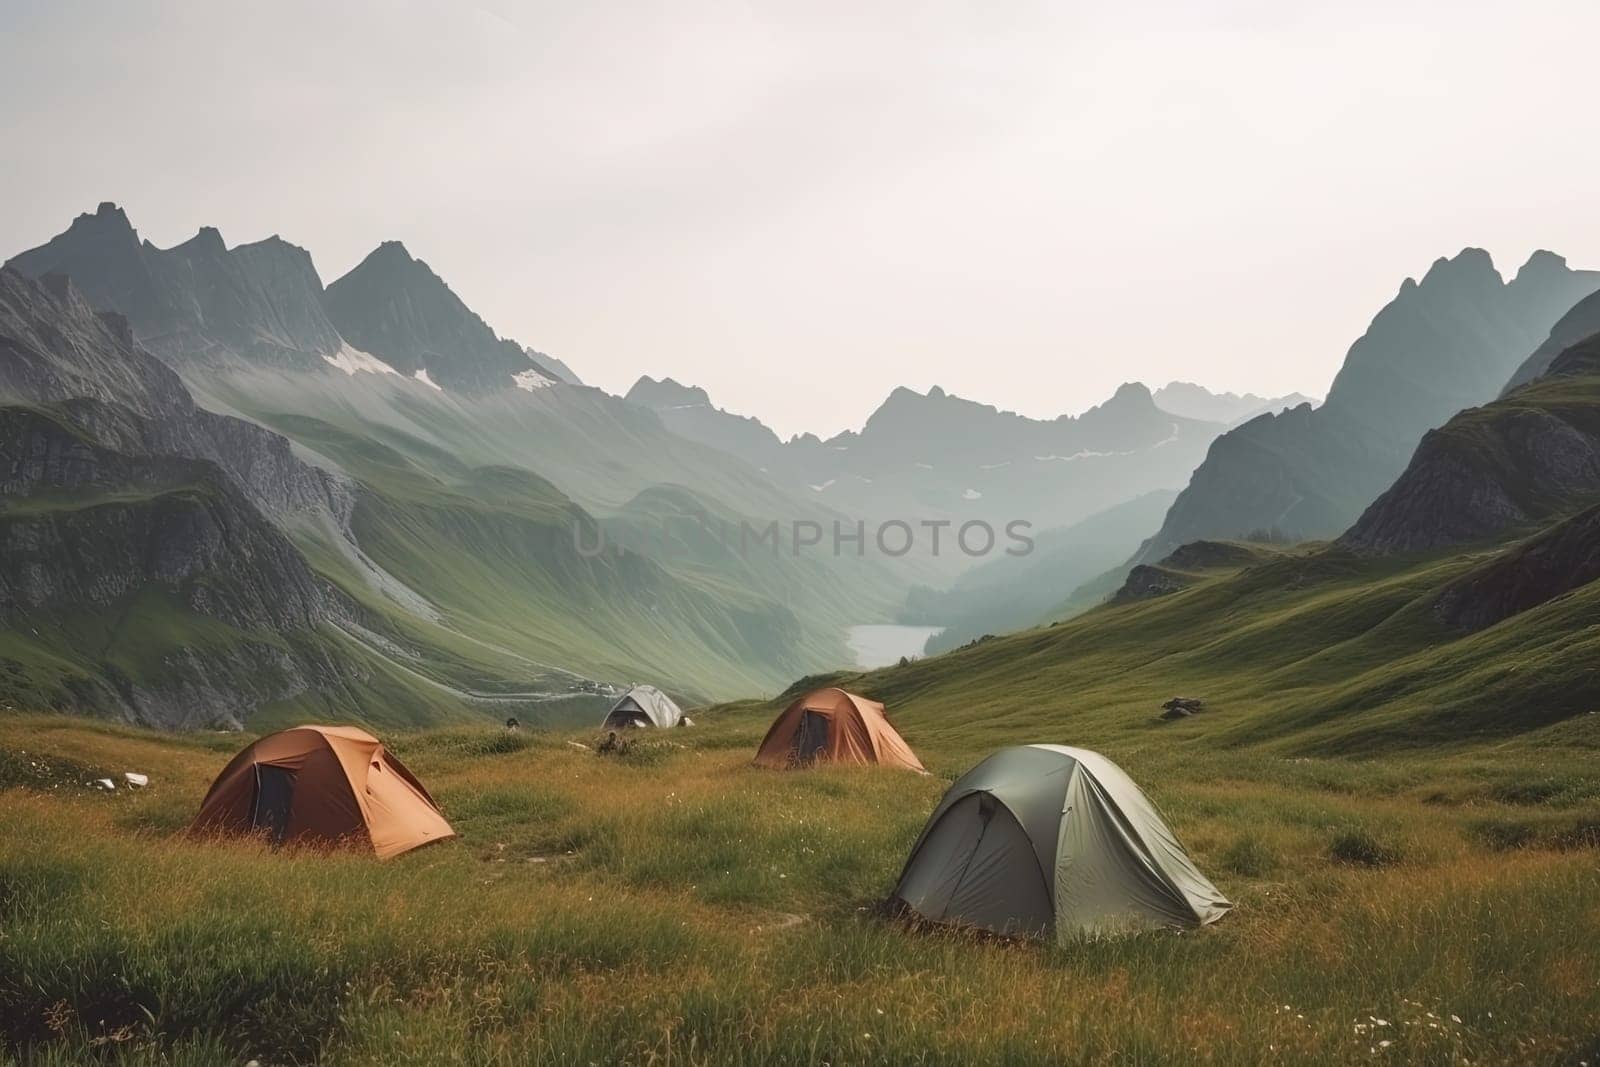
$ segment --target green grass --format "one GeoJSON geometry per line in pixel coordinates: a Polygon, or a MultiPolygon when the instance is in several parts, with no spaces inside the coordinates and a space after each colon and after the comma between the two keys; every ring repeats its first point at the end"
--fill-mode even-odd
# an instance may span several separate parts
{"type": "MultiPolygon", "coordinates": [[[[639,1062],[1213,1062],[1550,1062],[1592,1057],[1600,1029],[1599,845],[1559,835],[1600,821],[1600,780],[1583,747],[1537,743],[1349,760],[1281,756],[1171,737],[1161,745],[1101,745],[1148,788],[1200,865],[1239,906],[1213,928],[1062,948],[909,929],[878,911],[911,842],[949,779],[970,763],[969,738],[933,730],[910,701],[893,709],[936,776],[841,768],[787,775],[747,766],[773,709],[759,703],[695,713],[700,726],[645,740],[640,760],[597,756],[591,735],[461,728],[389,737],[392,747],[433,790],[461,838],[390,861],[185,840],[181,832],[209,781],[243,738],[214,734],[167,736],[43,715],[0,717],[0,768],[22,751],[64,766],[150,773],[149,789],[108,795],[5,776],[0,802],[0,1038],[21,1061],[422,1063],[639,1062]],[[1483,834],[1484,820],[1529,821],[1541,829],[1512,848],[1483,834]],[[1537,777],[1560,784],[1538,796],[1504,794],[1507,782],[1537,777]]],[[[1082,740],[1045,719],[1037,740],[1082,740]]]]}

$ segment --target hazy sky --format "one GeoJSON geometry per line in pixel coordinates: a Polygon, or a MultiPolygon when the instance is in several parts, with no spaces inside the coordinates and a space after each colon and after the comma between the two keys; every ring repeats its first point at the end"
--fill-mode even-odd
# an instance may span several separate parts
{"type": "Polygon", "coordinates": [[[0,150],[0,254],[41,242],[104,198],[123,203],[144,236],[168,246],[213,223],[231,245],[278,233],[308,248],[329,281],[385,238],[401,238],[500,332],[564,358],[588,381],[621,392],[641,373],[703,384],[721,406],[758,415],[784,433],[857,426],[895,384],[945,389],[1037,416],[1078,411],[1106,397],[1121,380],[1193,379],[1217,388],[1323,394],[1347,347],[1404,277],[1469,244],[1487,247],[1508,274],[1537,246],[1600,267],[1594,42],[1600,39],[1600,3],[1448,0],[1291,2],[789,3],[275,3],[0,0],[0,91],[9,105],[0,150]]]}

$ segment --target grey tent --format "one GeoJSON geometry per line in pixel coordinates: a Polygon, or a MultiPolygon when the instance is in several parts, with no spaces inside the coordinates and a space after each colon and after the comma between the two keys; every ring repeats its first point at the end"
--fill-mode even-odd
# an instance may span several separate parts
{"type": "Polygon", "coordinates": [[[637,685],[630,689],[609,711],[602,724],[602,729],[615,729],[629,727],[672,727],[691,724],[680,707],[659,689],[648,685],[637,685]]]}
{"type": "Polygon", "coordinates": [[[1158,926],[1199,926],[1217,920],[1232,906],[1195,867],[1153,805],[1124,771],[1096,752],[1054,745],[1032,745],[1003,749],[976,765],[947,791],[911,851],[894,896],[923,918],[962,924],[1009,935],[1054,936],[1061,942],[1158,926]]]}

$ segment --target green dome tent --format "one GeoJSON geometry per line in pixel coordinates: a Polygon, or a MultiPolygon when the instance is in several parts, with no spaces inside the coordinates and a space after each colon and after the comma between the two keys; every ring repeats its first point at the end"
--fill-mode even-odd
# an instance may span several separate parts
{"type": "Polygon", "coordinates": [[[632,688],[610,709],[602,723],[602,729],[609,730],[632,727],[673,727],[692,724],[680,707],[664,693],[655,687],[647,685],[637,685],[632,688]]]}
{"type": "Polygon", "coordinates": [[[911,851],[893,896],[920,916],[1018,936],[1054,936],[1061,942],[1158,926],[1197,927],[1217,920],[1232,906],[1195,867],[1153,805],[1121,769],[1098,753],[1053,744],[1005,748],[980,763],[949,788],[911,851]]]}

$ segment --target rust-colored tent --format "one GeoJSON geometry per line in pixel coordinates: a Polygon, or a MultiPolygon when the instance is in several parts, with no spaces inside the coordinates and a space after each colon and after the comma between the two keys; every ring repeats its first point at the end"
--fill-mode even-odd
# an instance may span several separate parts
{"type": "Polygon", "coordinates": [[[369,848],[382,860],[455,834],[424,787],[374,736],[354,727],[303,726],[272,734],[245,748],[227,765],[212,785],[191,828],[200,833],[264,833],[272,843],[353,844],[369,848]]]}
{"type": "Polygon", "coordinates": [[[774,723],[759,748],[754,762],[757,766],[786,769],[809,766],[821,762],[885,765],[926,773],[919,759],[885,717],[883,705],[837,688],[824,688],[808,693],[790,704],[774,723]]]}

